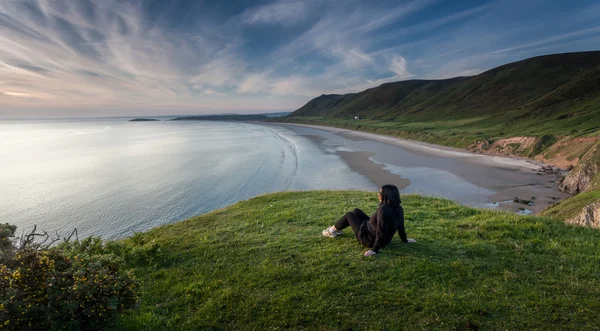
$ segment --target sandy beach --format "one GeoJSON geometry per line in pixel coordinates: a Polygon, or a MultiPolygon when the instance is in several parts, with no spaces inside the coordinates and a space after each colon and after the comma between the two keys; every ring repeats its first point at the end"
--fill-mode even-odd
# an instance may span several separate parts
{"type": "Polygon", "coordinates": [[[397,185],[403,193],[416,193],[447,198],[461,203],[478,207],[503,209],[526,214],[540,212],[553,203],[570,196],[558,189],[559,175],[538,173],[539,165],[529,160],[523,159],[475,154],[463,150],[387,136],[338,128],[310,125],[269,123],[265,125],[281,126],[316,143],[328,152],[336,154],[349,165],[352,170],[366,177],[376,186],[391,183],[397,185]],[[517,203],[512,201],[517,198],[531,203],[517,203]]]}
{"type": "Polygon", "coordinates": [[[438,156],[443,156],[459,158],[469,158],[474,162],[489,165],[513,168],[515,167],[536,170],[540,167],[532,161],[524,159],[478,154],[455,148],[427,143],[418,141],[403,139],[384,135],[338,128],[314,125],[292,124],[309,128],[333,132],[340,136],[344,137],[350,140],[360,141],[361,140],[371,140],[402,147],[408,149],[419,152],[432,154],[438,156]]]}
{"type": "Polygon", "coordinates": [[[387,184],[395,184],[400,190],[410,185],[410,181],[407,179],[395,174],[386,171],[383,165],[370,161],[369,157],[375,156],[375,153],[369,152],[338,151],[337,154],[355,171],[365,176],[378,187],[387,184]]]}

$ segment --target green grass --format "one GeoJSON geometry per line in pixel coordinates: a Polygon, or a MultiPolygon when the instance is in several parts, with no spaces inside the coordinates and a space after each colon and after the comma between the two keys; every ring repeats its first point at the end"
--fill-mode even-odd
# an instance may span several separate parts
{"type": "Polygon", "coordinates": [[[485,139],[491,139],[491,134],[484,132],[479,128],[469,131],[462,131],[456,128],[444,129],[445,123],[409,122],[389,122],[377,120],[370,120],[366,119],[358,121],[350,119],[338,119],[318,117],[293,117],[284,119],[277,119],[278,122],[284,122],[314,125],[321,125],[348,129],[381,134],[402,138],[416,140],[453,147],[461,148],[465,148],[469,146],[475,141],[485,139]]]}
{"type": "Polygon", "coordinates": [[[417,240],[416,244],[404,244],[397,237],[374,258],[362,257],[364,250],[350,232],[336,239],[322,237],[320,232],[345,212],[357,206],[371,213],[376,209],[375,193],[356,191],[314,191],[270,194],[238,203],[232,206],[181,222],[156,228],[124,241],[132,244],[154,241],[160,245],[160,251],[151,264],[132,265],[143,284],[140,307],[121,316],[118,325],[121,330],[297,329],[324,330],[464,329],[476,326],[482,329],[504,330],[545,329],[600,329],[600,234],[598,230],[569,226],[555,219],[523,216],[464,207],[446,200],[409,195],[403,196],[408,236],[417,240]]]}
{"type": "Polygon", "coordinates": [[[550,207],[543,212],[544,215],[554,217],[565,220],[571,218],[576,215],[580,213],[584,207],[600,200],[600,189],[594,188],[587,191],[585,191],[577,195],[562,201],[555,205],[550,207]]]}
{"type": "Polygon", "coordinates": [[[506,124],[504,119],[495,119],[496,122],[466,121],[463,125],[461,120],[452,120],[444,121],[434,120],[430,122],[424,121],[414,121],[409,117],[400,120],[388,121],[369,119],[356,120],[350,119],[330,118],[318,116],[311,117],[296,116],[285,118],[279,118],[274,121],[283,122],[329,126],[393,136],[401,138],[417,140],[436,144],[459,148],[467,148],[477,141],[486,140],[491,141],[518,136],[531,136],[541,138],[532,151],[524,151],[524,157],[531,157],[544,152],[560,137],[577,137],[598,135],[600,125],[600,121],[595,121],[586,122],[584,130],[577,129],[573,134],[571,128],[555,126],[544,126],[537,120],[526,121],[519,125],[506,124]]]}

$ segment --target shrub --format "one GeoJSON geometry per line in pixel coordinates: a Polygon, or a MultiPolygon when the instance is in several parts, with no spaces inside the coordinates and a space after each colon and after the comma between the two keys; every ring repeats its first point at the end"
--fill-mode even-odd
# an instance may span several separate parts
{"type": "Polygon", "coordinates": [[[555,143],[556,143],[557,139],[555,136],[551,135],[544,135],[537,139],[537,140],[532,150],[529,154],[530,157],[533,157],[541,153],[551,146],[555,143]]]}
{"type": "Polygon", "coordinates": [[[92,330],[108,328],[116,319],[117,314],[125,309],[135,307],[137,303],[139,285],[131,270],[125,270],[124,260],[119,256],[111,252],[110,246],[98,238],[87,238],[81,241],[68,242],[54,247],[42,247],[35,245],[24,245],[15,249],[14,255],[5,263],[0,264],[0,326],[10,330],[45,329],[92,330]]]}
{"type": "Polygon", "coordinates": [[[16,226],[6,223],[4,224],[0,224],[0,263],[2,264],[9,260],[13,256],[15,248],[13,244],[15,232],[16,230],[16,226]]]}
{"type": "Polygon", "coordinates": [[[105,242],[97,237],[89,237],[82,240],[63,242],[57,247],[70,254],[77,254],[81,256],[103,255],[110,254],[117,256],[128,263],[136,265],[141,265],[153,262],[160,249],[159,245],[153,241],[147,242],[142,239],[142,236],[136,234],[127,240],[127,242],[117,242],[113,241],[105,242]]]}

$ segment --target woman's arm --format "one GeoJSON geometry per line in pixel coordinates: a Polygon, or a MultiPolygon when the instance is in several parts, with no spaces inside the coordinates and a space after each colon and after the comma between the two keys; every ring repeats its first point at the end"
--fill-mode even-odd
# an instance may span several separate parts
{"type": "Polygon", "coordinates": [[[400,222],[398,230],[398,233],[402,241],[406,243],[408,242],[407,236],[405,231],[404,222],[404,215],[403,210],[400,206],[400,213],[399,218],[400,216],[399,222],[400,222]]]}
{"type": "Polygon", "coordinates": [[[379,250],[387,243],[384,243],[385,237],[385,228],[386,224],[389,220],[389,216],[383,211],[383,207],[380,207],[377,211],[376,218],[377,216],[377,224],[375,228],[375,239],[372,251],[378,254],[379,250]]]}

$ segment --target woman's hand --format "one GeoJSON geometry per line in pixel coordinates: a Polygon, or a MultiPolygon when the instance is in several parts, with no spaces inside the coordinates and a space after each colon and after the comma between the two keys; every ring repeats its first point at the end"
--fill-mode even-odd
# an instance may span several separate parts
{"type": "Polygon", "coordinates": [[[371,255],[376,255],[377,253],[372,250],[369,250],[365,252],[364,255],[366,257],[373,256],[371,255]]]}
{"type": "Polygon", "coordinates": [[[407,243],[416,243],[416,240],[414,239],[409,239],[411,238],[407,239],[407,243]]]}

